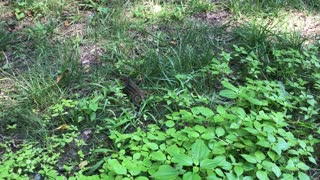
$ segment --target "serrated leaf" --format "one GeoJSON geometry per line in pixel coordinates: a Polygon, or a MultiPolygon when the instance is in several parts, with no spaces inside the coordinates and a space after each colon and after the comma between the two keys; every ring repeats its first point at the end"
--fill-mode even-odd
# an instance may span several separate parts
{"type": "Polygon", "coordinates": [[[157,144],[155,143],[147,143],[146,145],[152,150],[158,150],[159,148],[157,144]]]}
{"type": "Polygon", "coordinates": [[[285,168],[288,170],[292,171],[296,171],[298,169],[297,166],[296,168],[292,159],[289,159],[287,163],[287,166],[285,168]]]}
{"type": "Polygon", "coordinates": [[[255,154],[254,154],[258,162],[260,162],[265,159],[265,155],[260,151],[256,151],[255,154]]]}
{"type": "Polygon", "coordinates": [[[183,166],[191,166],[193,165],[193,161],[192,158],[184,154],[174,153],[173,154],[172,162],[177,163],[183,166]]]}
{"type": "Polygon", "coordinates": [[[165,161],[166,159],[166,157],[164,153],[160,151],[156,151],[158,152],[152,152],[150,155],[151,160],[160,161],[165,161]]]}
{"type": "Polygon", "coordinates": [[[225,89],[225,90],[220,91],[219,94],[220,96],[225,97],[231,99],[236,99],[238,97],[238,93],[235,92],[230,90],[225,89]]]}
{"type": "Polygon", "coordinates": [[[218,105],[216,110],[217,110],[218,113],[223,116],[226,114],[227,114],[227,113],[223,106],[219,105],[218,105]]]}
{"type": "Polygon", "coordinates": [[[256,175],[259,180],[269,180],[267,173],[264,171],[260,170],[256,172],[256,175]]]}
{"type": "Polygon", "coordinates": [[[244,171],[242,167],[240,166],[235,166],[234,169],[234,171],[239,178],[243,173],[244,171]]]}
{"type": "Polygon", "coordinates": [[[204,127],[199,125],[197,125],[193,128],[200,133],[203,133],[207,131],[208,130],[204,127]]]}
{"type": "Polygon", "coordinates": [[[222,166],[226,161],[226,157],[224,156],[218,156],[213,159],[205,159],[200,162],[200,167],[206,169],[214,169],[215,167],[222,166]]]}
{"type": "Polygon", "coordinates": [[[223,136],[225,134],[225,130],[221,127],[217,127],[215,131],[216,135],[219,137],[223,136]]]}
{"type": "Polygon", "coordinates": [[[300,170],[301,169],[305,171],[309,170],[310,167],[305,164],[306,163],[300,162],[298,164],[297,162],[296,168],[297,166],[300,170]]]}
{"type": "Polygon", "coordinates": [[[188,172],[183,175],[183,180],[201,180],[201,178],[198,174],[190,172],[188,172]]]}
{"type": "Polygon", "coordinates": [[[226,173],[226,176],[228,180],[237,180],[240,178],[238,178],[232,173],[226,173]]]}
{"type": "Polygon", "coordinates": [[[255,157],[247,154],[241,154],[242,157],[247,161],[253,164],[256,164],[257,162],[257,161],[255,157]]]}
{"type": "Polygon", "coordinates": [[[273,166],[274,166],[274,163],[273,163],[269,161],[266,160],[262,162],[262,164],[264,168],[265,169],[269,171],[271,171],[273,166]]]}
{"type": "Polygon", "coordinates": [[[252,97],[246,96],[245,95],[245,99],[249,101],[251,103],[255,105],[261,106],[265,106],[269,104],[265,101],[259,100],[252,97]]]}
{"type": "Polygon", "coordinates": [[[159,167],[158,171],[153,174],[152,177],[153,177],[157,179],[162,179],[167,180],[176,179],[179,174],[179,172],[175,169],[172,167],[168,165],[163,165],[159,167]]]}
{"type": "Polygon", "coordinates": [[[165,122],[166,126],[170,128],[174,126],[175,125],[174,121],[170,120],[169,120],[165,122]]]}
{"type": "Polygon", "coordinates": [[[199,162],[204,159],[208,156],[210,151],[209,150],[208,148],[203,141],[203,140],[198,139],[192,146],[192,156],[193,160],[198,160],[199,162]]]}
{"type": "Polygon", "coordinates": [[[263,147],[269,148],[271,145],[269,142],[264,140],[261,140],[256,143],[256,144],[263,147]]]}
{"type": "Polygon", "coordinates": [[[199,106],[191,108],[191,112],[195,115],[201,114],[202,115],[205,117],[210,117],[214,115],[213,111],[209,108],[208,107],[199,106]]]}
{"type": "Polygon", "coordinates": [[[215,137],[215,133],[211,131],[207,132],[201,135],[202,140],[203,139],[210,140],[214,138],[215,137]]]}
{"type": "Polygon", "coordinates": [[[287,150],[289,148],[289,144],[284,140],[285,139],[279,138],[277,143],[273,146],[272,145],[272,150],[273,150],[279,155],[281,155],[283,150],[287,150]]]}
{"type": "Polygon", "coordinates": [[[282,176],[281,175],[281,171],[279,167],[275,164],[273,164],[272,167],[272,172],[278,177],[282,176]]]}
{"type": "Polygon", "coordinates": [[[302,172],[298,172],[298,174],[299,180],[310,180],[310,177],[306,174],[302,172]]]}
{"type": "Polygon", "coordinates": [[[311,163],[317,164],[315,159],[311,156],[308,157],[308,158],[310,162],[313,162],[311,163]]]}
{"type": "Polygon", "coordinates": [[[227,81],[222,81],[221,84],[226,88],[233,91],[237,92],[238,90],[239,89],[227,81]]]}
{"type": "Polygon", "coordinates": [[[110,164],[111,170],[112,170],[116,173],[120,175],[128,174],[127,173],[127,169],[120,164],[118,160],[114,159],[109,159],[108,162],[109,166],[110,164]]]}
{"type": "Polygon", "coordinates": [[[243,129],[252,134],[257,135],[259,133],[256,129],[248,127],[247,128],[243,128],[243,129]]]}
{"type": "Polygon", "coordinates": [[[225,176],[223,171],[219,168],[215,168],[214,170],[217,175],[221,177],[224,177],[225,176]]]}

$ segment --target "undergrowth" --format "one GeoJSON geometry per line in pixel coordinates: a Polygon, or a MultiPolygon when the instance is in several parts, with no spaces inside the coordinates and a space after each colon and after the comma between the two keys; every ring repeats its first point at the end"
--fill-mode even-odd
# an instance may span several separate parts
{"type": "Polygon", "coordinates": [[[279,1],[275,2],[231,1],[216,3],[204,0],[142,1],[41,1],[36,0],[9,2],[6,6],[14,16],[0,25],[0,179],[140,179],[319,179],[319,126],[320,68],[319,45],[315,42],[306,46],[306,38],[297,32],[281,31],[271,23],[258,22],[254,12],[277,14],[279,9],[304,7],[312,10],[318,7],[315,1],[279,1]],[[251,21],[224,24],[219,26],[194,19],[201,13],[216,13],[226,6],[235,16],[245,14],[251,21]],[[121,79],[126,75],[147,95],[139,105],[124,90],[127,85],[121,79]],[[27,22],[31,23],[20,29],[15,25],[27,22]],[[76,24],[78,28],[74,34],[70,33],[76,24]]]}

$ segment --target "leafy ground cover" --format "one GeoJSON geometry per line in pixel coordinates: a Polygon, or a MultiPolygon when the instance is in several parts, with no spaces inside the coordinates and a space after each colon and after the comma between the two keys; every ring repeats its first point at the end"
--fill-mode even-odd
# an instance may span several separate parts
{"type": "Polygon", "coordinates": [[[153,1],[83,0],[20,0],[0,2],[0,178],[5,179],[201,179],[320,179],[319,158],[320,119],[319,110],[320,93],[319,20],[319,0],[299,1],[258,1],[246,0],[242,1],[170,0],[153,1]]]}

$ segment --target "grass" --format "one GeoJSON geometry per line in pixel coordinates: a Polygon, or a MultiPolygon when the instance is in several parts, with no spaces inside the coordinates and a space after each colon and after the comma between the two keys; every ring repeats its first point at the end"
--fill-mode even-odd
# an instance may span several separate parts
{"type": "MultiPolygon", "coordinates": [[[[158,146],[150,141],[156,140],[163,141],[164,134],[184,133],[190,131],[188,137],[192,139],[203,125],[205,129],[216,128],[215,132],[221,139],[228,132],[227,141],[231,146],[223,150],[240,161],[239,152],[229,151],[231,147],[245,144],[255,155],[267,150],[249,145],[254,141],[253,136],[247,136],[248,132],[236,131],[237,122],[232,123],[235,117],[241,119],[244,113],[254,124],[242,120],[244,129],[256,128],[260,132],[263,128],[273,133],[272,128],[290,130],[286,137],[276,134],[268,140],[275,138],[280,142],[284,139],[306,148],[298,152],[293,147],[286,157],[291,157],[295,153],[302,157],[299,169],[311,176],[317,176],[318,167],[312,163],[319,160],[317,152],[310,150],[318,148],[319,128],[319,70],[313,67],[319,67],[318,42],[313,41],[309,47],[306,42],[313,38],[293,29],[285,22],[283,12],[291,11],[312,12],[318,9],[318,0],[306,1],[240,1],[213,2],[204,0],[128,1],[72,1],[56,0],[44,1],[35,0],[31,1],[6,1],[7,4],[0,9],[1,17],[6,17],[5,21],[0,23],[0,131],[0,152],[6,155],[0,157],[0,167],[6,170],[0,177],[31,177],[39,175],[47,177],[86,177],[104,174],[109,177],[114,176],[113,171],[121,178],[123,173],[110,167],[119,165],[111,158],[119,158],[123,166],[126,158],[139,147],[141,152],[159,152],[174,141],[180,146],[184,140],[171,139],[158,146]],[[120,75],[130,76],[137,85],[146,92],[147,97],[138,108],[122,90],[126,85],[120,81],[120,75]],[[198,19],[199,15],[205,17],[214,16],[213,22],[198,19]],[[29,156],[37,159],[23,168],[24,160],[29,162],[29,156]],[[226,11],[231,18],[219,17],[220,11],[226,11]],[[272,124],[269,117],[279,120],[277,125],[272,124]],[[232,144],[235,134],[241,142],[232,144]],[[304,165],[314,167],[315,172],[309,171],[304,165]],[[211,113],[215,115],[214,123],[210,122],[211,113]],[[140,138],[149,140],[135,144],[140,138]],[[262,126],[254,120],[261,118],[262,126]],[[187,130],[194,127],[197,132],[187,130]],[[33,153],[42,151],[41,156],[33,153]],[[22,166],[16,163],[10,162],[21,162],[22,166]],[[317,159],[311,160],[312,155],[317,159]]],[[[268,150],[272,163],[279,165],[283,171],[283,178],[290,175],[304,177],[304,174],[292,172],[285,158],[278,162],[268,150]]],[[[143,172],[141,176],[154,176],[162,172],[158,162],[155,169],[150,168],[148,172],[143,172]]],[[[226,171],[233,171],[221,167],[227,177],[215,172],[221,178],[231,177],[226,171]]],[[[191,140],[183,145],[186,153],[191,146],[191,140]]],[[[286,152],[287,149],[275,149],[276,153],[286,152]]],[[[251,154],[239,147],[242,154],[251,154]]],[[[256,173],[250,174],[248,169],[247,175],[255,178],[256,173]]],[[[203,147],[199,140],[192,143],[203,147]]],[[[241,170],[235,170],[234,174],[241,175],[241,170]]],[[[131,171],[130,178],[138,178],[131,171]]],[[[182,171],[190,171],[182,166],[182,171]]],[[[176,160],[168,160],[172,164],[176,160]]],[[[256,176],[262,178],[263,173],[256,176]]],[[[192,146],[192,153],[196,148],[192,146]]]]}

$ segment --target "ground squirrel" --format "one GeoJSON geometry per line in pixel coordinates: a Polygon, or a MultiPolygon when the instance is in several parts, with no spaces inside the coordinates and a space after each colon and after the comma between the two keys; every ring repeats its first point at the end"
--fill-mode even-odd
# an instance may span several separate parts
{"type": "Polygon", "coordinates": [[[127,94],[130,99],[131,99],[132,103],[134,103],[135,106],[140,106],[140,105],[142,101],[145,97],[146,96],[144,91],[139,88],[130,77],[126,76],[121,76],[120,79],[124,84],[125,86],[123,90],[125,94],[127,94]]]}

